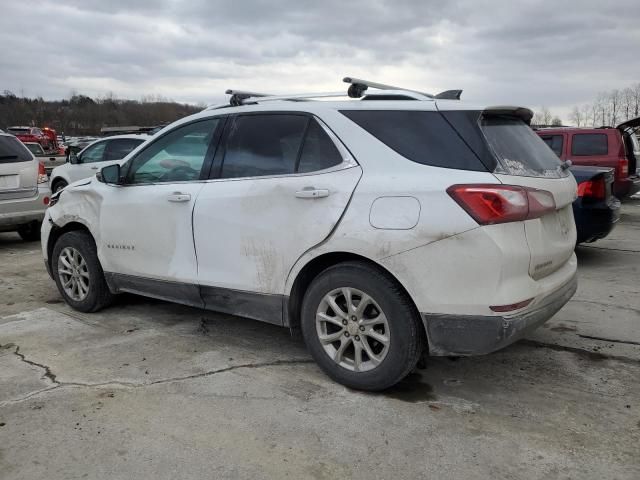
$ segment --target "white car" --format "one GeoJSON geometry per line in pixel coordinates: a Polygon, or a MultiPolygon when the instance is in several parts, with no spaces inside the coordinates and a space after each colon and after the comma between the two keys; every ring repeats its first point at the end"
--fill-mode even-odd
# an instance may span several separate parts
{"type": "Polygon", "coordinates": [[[70,183],[93,176],[103,167],[119,162],[128,154],[152,136],[143,134],[136,135],[118,135],[100,139],[88,145],[77,154],[71,153],[68,162],[52,170],[50,177],[51,189],[54,193],[63,189],[70,183]]]}
{"type": "Polygon", "coordinates": [[[568,301],[576,289],[575,228],[571,204],[576,195],[576,182],[554,154],[528,126],[533,112],[519,107],[483,107],[349,78],[358,100],[328,101],[238,93],[227,108],[212,108],[180,120],[160,131],[151,141],[128,156],[124,164],[105,167],[97,177],[71,185],[53,198],[43,226],[42,246],[46,265],[66,302],[79,311],[92,312],[107,306],[118,292],[130,292],[300,329],[311,354],[328,376],[354,389],[379,390],[395,384],[412,370],[423,352],[433,355],[481,355],[506,346],[546,321],[568,301]],[[388,89],[362,95],[367,86],[388,89]]]}
{"type": "Polygon", "coordinates": [[[14,136],[9,134],[0,133],[0,232],[15,231],[26,241],[37,241],[40,237],[41,222],[44,217],[51,193],[48,187],[48,179],[43,163],[37,160],[27,147],[14,136]]]}

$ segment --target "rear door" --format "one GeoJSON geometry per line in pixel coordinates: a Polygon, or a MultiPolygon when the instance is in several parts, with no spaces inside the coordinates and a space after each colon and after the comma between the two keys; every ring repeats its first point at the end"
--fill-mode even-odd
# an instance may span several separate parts
{"type": "Polygon", "coordinates": [[[229,121],[224,143],[217,154],[212,176],[200,193],[194,211],[194,238],[198,263],[198,277],[205,303],[210,307],[276,323],[281,323],[281,298],[288,273],[301,255],[327,238],[341,217],[361,175],[361,169],[333,133],[316,118],[306,114],[261,113],[239,115],[229,121]],[[232,298],[243,298],[232,306],[228,301],[232,298]],[[260,298],[272,307],[265,307],[260,298]]]}
{"type": "Polygon", "coordinates": [[[525,232],[531,255],[529,273],[532,278],[537,279],[545,277],[563,266],[573,253],[576,240],[576,231],[572,208],[572,203],[577,193],[577,186],[574,178],[567,170],[563,169],[557,156],[546,146],[544,141],[537,135],[521,120],[512,117],[494,116],[488,115],[481,119],[481,128],[488,143],[497,158],[499,165],[494,174],[502,183],[544,190],[552,193],[556,207],[554,211],[539,218],[525,221],[525,232]]]}
{"type": "Polygon", "coordinates": [[[16,137],[7,135],[0,135],[0,201],[21,198],[33,197],[37,192],[38,164],[31,153],[16,137]]]}

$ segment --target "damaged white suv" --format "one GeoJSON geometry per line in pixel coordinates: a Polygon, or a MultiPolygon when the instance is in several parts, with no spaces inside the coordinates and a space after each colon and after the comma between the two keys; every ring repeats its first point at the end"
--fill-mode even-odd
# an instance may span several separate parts
{"type": "Polygon", "coordinates": [[[53,197],[42,228],[42,248],[47,267],[67,303],[83,313],[106,307],[118,292],[129,292],[301,329],[308,348],[320,367],[333,379],[355,389],[380,390],[395,384],[413,369],[423,351],[431,355],[481,355],[506,346],[549,319],[576,291],[575,228],[571,204],[576,194],[576,182],[554,154],[528,126],[531,111],[515,107],[478,107],[462,103],[449,93],[433,96],[350,78],[350,94],[359,100],[313,101],[296,96],[269,97],[240,91],[232,97],[232,106],[211,108],[173,123],[128,156],[124,164],[107,166],[94,178],[72,184],[53,197]]]}

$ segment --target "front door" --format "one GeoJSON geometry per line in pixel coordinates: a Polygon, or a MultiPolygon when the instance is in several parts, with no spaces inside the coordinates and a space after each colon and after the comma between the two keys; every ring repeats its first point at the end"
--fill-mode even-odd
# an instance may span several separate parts
{"type": "Polygon", "coordinates": [[[342,216],[362,171],[336,137],[314,117],[300,114],[261,113],[240,115],[228,123],[228,133],[214,165],[213,179],[206,183],[198,198],[194,212],[194,237],[198,262],[198,277],[204,301],[209,308],[277,323],[282,321],[282,296],[287,275],[297,260],[308,250],[326,239],[342,216]]]}
{"type": "Polygon", "coordinates": [[[221,120],[217,119],[202,120],[178,127],[155,140],[128,161],[123,167],[126,176],[125,184],[120,186],[104,185],[105,190],[101,206],[99,256],[105,272],[109,272],[124,290],[137,292],[190,304],[199,304],[197,288],[197,270],[192,227],[192,214],[196,199],[203,186],[202,177],[209,169],[209,162],[215,148],[214,135],[221,120]]]}

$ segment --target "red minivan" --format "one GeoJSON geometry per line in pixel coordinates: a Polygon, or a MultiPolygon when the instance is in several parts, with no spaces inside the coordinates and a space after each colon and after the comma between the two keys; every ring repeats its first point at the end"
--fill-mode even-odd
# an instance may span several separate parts
{"type": "Polygon", "coordinates": [[[539,129],[535,131],[562,160],[570,160],[573,165],[581,165],[615,168],[614,193],[618,198],[624,198],[640,191],[640,145],[634,130],[640,125],[640,117],[613,127],[585,128],[576,128],[564,127],[539,129]]]}

